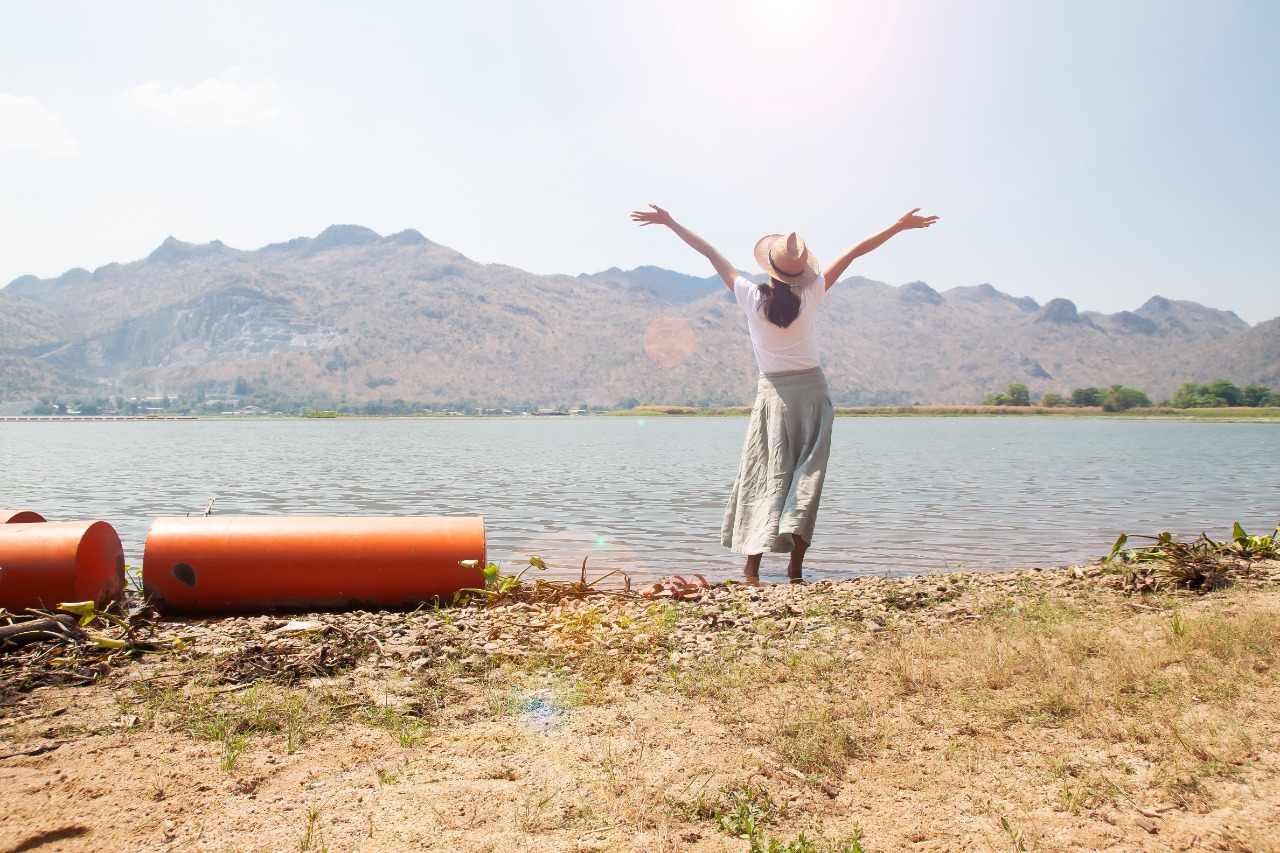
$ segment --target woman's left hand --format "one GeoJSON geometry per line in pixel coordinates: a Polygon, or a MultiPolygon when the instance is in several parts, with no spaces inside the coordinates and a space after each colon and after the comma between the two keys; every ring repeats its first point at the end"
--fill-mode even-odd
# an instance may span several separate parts
{"type": "Polygon", "coordinates": [[[632,212],[631,219],[643,226],[654,224],[671,226],[674,220],[670,214],[665,210],[653,204],[650,204],[651,211],[647,211],[637,210],[632,212]]]}

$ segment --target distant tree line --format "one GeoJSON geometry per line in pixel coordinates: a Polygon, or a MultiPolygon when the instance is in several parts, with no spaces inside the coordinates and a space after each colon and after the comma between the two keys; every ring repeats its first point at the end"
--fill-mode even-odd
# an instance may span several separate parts
{"type": "MultiPolygon", "coordinates": [[[[27,413],[33,415],[149,415],[172,414],[211,415],[231,412],[298,415],[320,412],[355,415],[490,414],[529,412],[545,409],[597,411],[631,409],[652,403],[633,397],[620,398],[613,406],[579,403],[551,406],[531,400],[517,402],[509,400],[483,401],[472,398],[451,401],[355,400],[318,393],[292,393],[257,387],[240,376],[232,383],[223,384],[221,394],[209,383],[178,394],[126,398],[122,396],[76,397],[43,396],[27,413]]],[[[1099,408],[1110,413],[1153,406],[1150,396],[1140,390],[1124,386],[1076,388],[1067,396],[1053,391],[1034,399],[1025,383],[1009,383],[1005,391],[982,398],[981,405],[1058,408],[1099,408]]],[[[1185,383],[1162,406],[1183,409],[1233,407],[1280,407],[1280,394],[1260,385],[1238,386],[1224,379],[1205,384],[1185,383]]],[[[712,408],[733,403],[717,400],[688,400],[678,404],[694,408],[712,408]]]]}
{"type": "Polygon", "coordinates": [[[1268,406],[1280,406],[1280,393],[1274,393],[1269,388],[1257,385],[1251,385],[1241,388],[1226,380],[1219,380],[1205,385],[1188,382],[1179,387],[1170,401],[1170,405],[1179,408],[1259,407],[1268,406]]]}
{"type": "Polygon", "coordinates": [[[1137,408],[1152,407],[1152,402],[1145,392],[1122,385],[1113,385],[1105,389],[1094,387],[1074,389],[1068,397],[1052,392],[1043,395],[1038,403],[1042,406],[1051,408],[1060,407],[1099,407],[1108,412],[1117,412],[1137,408]]]}
{"type": "Polygon", "coordinates": [[[62,415],[77,415],[89,417],[103,415],[141,415],[166,411],[172,406],[173,400],[167,396],[151,400],[136,398],[126,399],[120,396],[85,398],[75,397],[64,399],[58,396],[44,396],[39,398],[37,404],[28,409],[26,414],[39,416],[62,415]]]}
{"type": "MultiPolygon", "coordinates": [[[[1052,391],[1033,401],[1025,383],[1010,383],[1004,392],[994,394],[982,399],[979,404],[1002,406],[1030,406],[1034,404],[1047,408],[1066,407],[1097,407],[1109,412],[1151,407],[1153,402],[1145,392],[1122,385],[1113,385],[1108,388],[1075,388],[1068,397],[1052,391]]],[[[1163,401],[1160,405],[1175,408],[1203,408],[1280,406],[1280,395],[1263,386],[1251,385],[1241,388],[1226,380],[1219,380],[1205,385],[1189,382],[1182,385],[1169,400],[1163,401]]]]}

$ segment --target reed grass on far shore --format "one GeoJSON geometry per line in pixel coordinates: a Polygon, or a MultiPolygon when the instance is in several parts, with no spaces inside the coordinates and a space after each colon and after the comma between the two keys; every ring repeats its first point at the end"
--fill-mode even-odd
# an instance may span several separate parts
{"type": "MultiPolygon", "coordinates": [[[[999,406],[975,405],[888,406],[836,407],[837,417],[905,417],[1024,416],[1089,417],[1218,421],[1280,421],[1280,407],[1235,407],[1183,409],[1165,406],[1135,408],[1120,412],[1108,412],[1100,407],[999,406]]],[[[633,408],[602,413],[611,416],[652,417],[657,416],[750,416],[751,406],[699,407],[649,404],[633,408]]]]}

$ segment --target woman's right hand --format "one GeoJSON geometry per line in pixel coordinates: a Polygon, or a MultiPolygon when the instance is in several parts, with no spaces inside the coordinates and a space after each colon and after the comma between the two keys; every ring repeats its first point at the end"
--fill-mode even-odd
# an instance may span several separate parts
{"type": "Polygon", "coordinates": [[[643,226],[655,224],[671,226],[674,221],[671,215],[665,210],[653,204],[650,204],[651,211],[636,210],[632,212],[631,219],[643,226]]]}
{"type": "Polygon", "coordinates": [[[921,208],[914,208],[902,216],[898,221],[897,225],[900,230],[907,230],[919,228],[926,228],[930,226],[940,218],[937,216],[921,216],[917,215],[921,208]]]}

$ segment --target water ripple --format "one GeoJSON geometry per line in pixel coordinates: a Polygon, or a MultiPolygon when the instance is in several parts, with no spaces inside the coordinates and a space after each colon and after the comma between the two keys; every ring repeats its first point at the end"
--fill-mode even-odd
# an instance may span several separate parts
{"type": "MultiPolygon", "coordinates": [[[[618,567],[643,579],[676,572],[726,577],[741,563],[719,545],[720,519],[747,425],[745,419],[525,418],[521,419],[229,420],[0,424],[0,507],[38,510],[51,519],[102,518],[119,530],[130,565],[139,566],[147,527],[154,516],[199,514],[216,495],[215,513],[227,515],[484,515],[491,557],[513,570],[538,553],[563,577],[576,576],[585,557],[591,575],[618,567]]],[[[821,514],[807,566],[812,577],[1057,565],[1088,561],[1105,553],[1119,532],[1226,535],[1232,522],[1270,533],[1280,515],[1280,490],[1265,459],[1278,425],[1040,418],[837,419],[821,514]]],[[[782,574],[784,557],[765,557],[765,575],[782,574]]]]}

